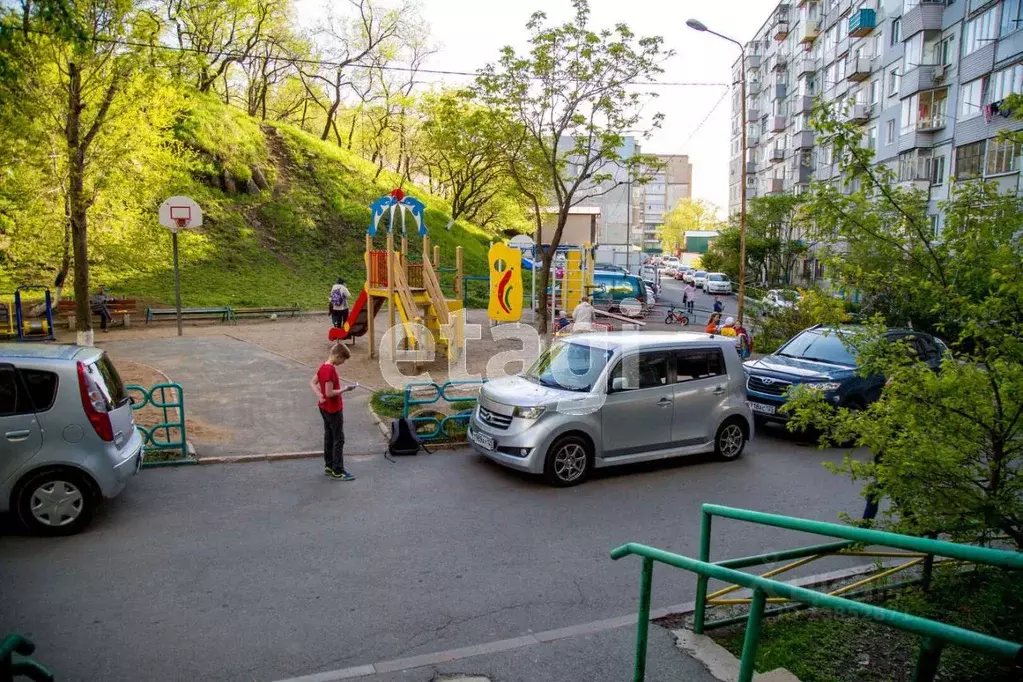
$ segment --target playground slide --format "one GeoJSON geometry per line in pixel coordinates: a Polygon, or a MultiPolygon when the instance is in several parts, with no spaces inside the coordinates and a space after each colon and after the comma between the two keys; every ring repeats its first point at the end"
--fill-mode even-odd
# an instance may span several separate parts
{"type": "MultiPolygon", "coordinates": [[[[329,341],[340,340],[364,335],[368,329],[368,316],[367,291],[363,288],[349,311],[349,317],[346,329],[332,327],[329,331],[329,341]]],[[[376,315],[383,303],[383,299],[375,297],[372,314],[376,315]]]]}

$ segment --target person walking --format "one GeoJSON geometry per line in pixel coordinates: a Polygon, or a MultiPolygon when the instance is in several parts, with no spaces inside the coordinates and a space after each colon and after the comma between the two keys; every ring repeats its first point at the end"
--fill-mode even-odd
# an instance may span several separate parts
{"type": "Polygon", "coordinates": [[[689,281],[683,290],[683,304],[690,316],[693,316],[695,301],[696,289],[693,283],[689,281]]]}
{"type": "Polygon", "coordinates": [[[108,303],[112,298],[107,295],[105,285],[100,285],[97,290],[90,298],[90,306],[91,312],[100,316],[101,324],[101,329],[104,333],[108,333],[108,323],[112,320],[112,316],[108,308],[108,303]]]}
{"type": "Polygon", "coordinates": [[[715,295],[713,306],[713,311],[716,313],[723,313],[723,304],[719,297],[715,295]]]}
{"type": "Polygon", "coordinates": [[[332,286],[329,303],[329,310],[334,328],[343,328],[347,322],[349,313],[349,302],[351,294],[342,278],[338,278],[337,282],[332,286]]]}
{"type": "Polygon", "coordinates": [[[347,481],[356,480],[354,476],[345,470],[343,460],[344,439],[343,408],[342,394],[350,391],[357,387],[358,383],[341,388],[337,370],[350,358],[350,350],[341,343],[336,343],[332,348],[327,359],[319,368],[310,381],[310,389],[319,397],[318,406],[324,425],[324,448],[325,474],[334,480],[347,481]]]}

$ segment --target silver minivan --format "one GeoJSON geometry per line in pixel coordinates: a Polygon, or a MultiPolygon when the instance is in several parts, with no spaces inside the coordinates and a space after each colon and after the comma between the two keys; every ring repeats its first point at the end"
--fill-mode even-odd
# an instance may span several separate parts
{"type": "Polygon", "coordinates": [[[136,429],[129,396],[113,363],[102,350],[70,344],[0,344],[0,512],[14,512],[26,528],[38,534],[65,535],[81,531],[88,523],[101,499],[116,496],[140,469],[144,455],[142,435],[136,429]]]}
{"type": "Polygon", "coordinates": [[[542,354],[528,371],[516,376],[492,380],[482,386],[478,404],[469,423],[468,437],[475,450],[498,463],[525,472],[542,475],[555,486],[578,485],[596,468],[713,451],[724,460],[738,459],[753,432],[753,419],[746,402],[744,376],[733,338],[686,332],[662,333],[614,332],[573,336],[556,342],[542,354]]]}

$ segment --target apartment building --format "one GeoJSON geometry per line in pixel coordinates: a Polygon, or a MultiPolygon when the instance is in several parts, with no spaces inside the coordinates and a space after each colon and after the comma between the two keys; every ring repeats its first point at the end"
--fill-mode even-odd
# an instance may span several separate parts
{"type": "MultiPolygon", "coordinates": [[[[1020,146],[998,139],[999,131],[1023,129],[1023,123],[1007,117],[998,105],[1011,93],[1023,93],[1023,0],[805,0],[778,4],[746,47],[746,101],[742,103],[738,86],[733,88],[729,210],[738,211],[743,163],[747,173],[747,197],[806,190],[811,180],[833,181],[846,192],[858,189],[842,182],[829,149],[816,144],[809,120],[815,97],[839,104],[846,118],[862,126],[865,144],[874,150],[876,158],[896,170],[900,182],[927,191],[932,225],[939,232],[943,221],[937,204],[948,197],[951,183],[980,178],[995,180],[1003,191],[1019,192],[1020,146]],[[741,107],[747,108],[747,149],[741,145],[741,107]]],[[[810,259],[805,265],[804,277],[819,277],[819,266],[810,259]]],[[[742,66],[738,60],[733,67],[734,82],[738,83],[742,66]]]]}
{"type": "MultiPolygon", "coordinates": [[[[600,169],[600,173],[611,176],[599,184],[586,183],[581,190],[582,194],[594,195],[584,200],[579,206],[590,208],[600,208],[596,236],[598,244],[609,245],[620,245],[624,251],[632,227],[636,224],[637,211],[633,202],[635,192],[629,181],[629,171],[624,165],[608,163],[600,169]],[[631,207],[632,211],[631,221],[629,214],[631,207]],[[630,200],[630,191],[634,195],[630,200]]],[[[633,136],[625,136],[618,151],[621,158],[626,160],[641,154],[640,146],[633,136]]],[[[575,147],[574,138],[566,137],[559,142],[559,150],[563,155],[575,147]]],[[[578,172],[571,157],[568,157],[570,176],[575,176],[578,172]]]]}
{"type": "Polygon", "coordinates": [[[662,246],[657,237],[657,229],[663,223],[664,215],[675,207],[679,201],[692,196],[692,166],[687,155],[655,155],[662,166],[654,173],[650,182],[636,187],[633,196],[637,208],[635,216],[636,222],[632,231],[632,244],[649,253],[660,253],[662,246]]]}

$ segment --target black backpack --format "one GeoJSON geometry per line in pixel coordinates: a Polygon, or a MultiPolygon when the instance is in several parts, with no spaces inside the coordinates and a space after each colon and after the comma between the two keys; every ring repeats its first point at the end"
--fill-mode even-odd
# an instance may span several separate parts
{"type": "Polygon", "coordinates": [[[415,423],[409,418],[396,418],[391,421],[391,433],[388,446],[388,453],[393,456],[412,456],[417,455],[420,449],[430,452],[416,432],[415,423]]]}

